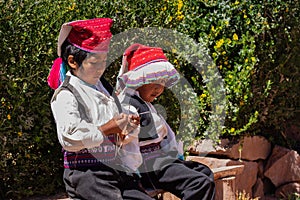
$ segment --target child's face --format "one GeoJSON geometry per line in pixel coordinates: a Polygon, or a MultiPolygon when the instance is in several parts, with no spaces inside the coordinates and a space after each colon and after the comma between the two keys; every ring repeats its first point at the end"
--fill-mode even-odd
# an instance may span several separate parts
{"type": "Polygon", "coordinates": [[[162,94],[164,90],[164,84],[162,83],[150,83],[152,84],[147,84],[142,86],[138,88],[137,87],[137,92],[138,90],[140,96],[144,101],[149,102],[153,102],[155,98],[156,98],[162,94]]]}
{"type": "Polygon", "coordinates": [[[87,83],[94,85],[95,85],[104,72],[106,67],[106,63],[107,55],[106,53],[101,53],[99,54],[91,54],[82,62],[82,66],[76,68],[73,73],[79,78],[87,83]]]}

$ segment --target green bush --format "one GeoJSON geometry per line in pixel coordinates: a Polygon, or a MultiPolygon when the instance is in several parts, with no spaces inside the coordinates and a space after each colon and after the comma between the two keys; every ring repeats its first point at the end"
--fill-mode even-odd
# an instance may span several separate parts
{"type": "MultiPolygon", "coordinates": [[[[68,21],[98,17],[109,17],[114,20],[113,35],[133,28],[158,27],[175,30],[184,34],[205,46],[223,78],[226,95],[226,119],[221,133],[206,134],[205,131],[209,125],[214,106],[205,75],[197,73],[182,52],[167,52],[171,61],[192,86],[197,96],[189,98],[196,100],[200,117],[196,123],[187,124],[191,131],[198,131],[198,137],[214,137],[219,134],[223,137],[240,137],[246,134],[263,134],[276,143],[281,141],[284,125],[295,117],[299,111],[299,55],[299,1],[234,1],[211,1],[207,0],[187,1],[178,0],[152,1],[123,1],[119,0],[109,1],[75,1],[45,0],[41,1],[21,0],[0,1],[1,18],[0,35],[1,39],[0,98],[0,141],[1,154],[0,169],[0,194],[2,198],[15,199],[38,194],[52,194],[62,187],[62,161],[61,148],[56,137],[56,131],[49,104],[53,91],[48,87],[46,79],[52,63],[56,56],[56,44],[60,26],[68,21]]],[[[170,124],[177,131],[181,119],[191,113],[180,113],[178,101],[171,101],[172,93],[168,92],[159,100],[162,105],[167,105],[166,110],[170,124]]],[[[108,68],[106,76],[114,83],[121,60],[117,60],[108,68]]],[[[288,142],[283,145],[293,145],[288,142]]]]}

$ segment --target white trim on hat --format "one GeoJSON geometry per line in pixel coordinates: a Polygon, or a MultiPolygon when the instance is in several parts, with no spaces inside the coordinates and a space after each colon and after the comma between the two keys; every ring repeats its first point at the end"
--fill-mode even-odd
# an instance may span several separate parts
{"type": "Polygon", "coordinates": [[[61,47],[64,41],[65,41],[69,34],[72,29],[72,26],[69,25],[69,23],[66,23],[62,25],[59,35],[58,40],[57,53],[60,58],[61,56],[61,47]]]}

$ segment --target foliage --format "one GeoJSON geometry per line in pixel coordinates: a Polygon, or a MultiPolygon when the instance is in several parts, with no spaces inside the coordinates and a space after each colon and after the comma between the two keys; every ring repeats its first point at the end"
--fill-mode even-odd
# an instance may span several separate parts
{"type": "MultiPolygon", "coordinates": [[[[40,0],[35,1],[25,0],[0,0],[1,19],[0,34],[1,39],[0,98],[0,151],[1,155],[0,168],[0,195],[4,198],[15,199],[36,194],[50,194],[63,186],[61,178],[62,168],[61,148],[57,140],[55,126],[49,104],[53,91],[47,86],[46,79],[52,62],[56,57],[56,42],[60,27],[64,22],[97,17],[109,17],[114,20],[113,35],[133,28],[160,27],[177,31],[189,37],[206,48],[215,65],[209,67],[218,69],[224,83],[224,88],[214,87],[215,76],[209,68],[203,75],[204,70],[197,72],[184,52],[172,51],[166,52],[170,60],[192,87],[192,93],[186,89],[183,95],[188,97],[185,105],[188,109],[183,112],[178,108],[183,107],[169,90],[157,103],[165,106],[169,122],[175,130],[180,129],[181,120],[185,117],[191,120],[198,112],[200,117],[184,125],[192,134],[193,139],[196,131],[198,137],[237,137],[247,134],[263,134],[276,143],[281,142],[285,124],[299,113],[299,55],[300,50],[299,9],[299,1],[268,1],[245,0],[225,1],[203,0],[125,1],[118,0],[106,1],[71,0],[67,1],[55,0],[40,0]],[[224,112],[214,102],[223,96],[211,96],[212,92],[221,91],[222,88],[225,92],[224,116],[226,114],[225,122],[216,125],[223,126],[219,134],[213,130],[206,132],[211,123],[219,120],[213,112],[224,112]],[[199,108],[195,111],[190,104],[194,100],[199,108]],[[266,130],[273,130],[269,134],[266,130]]],[[[110,65],[105,75],[114,84],[121,60],[117,60],[110,65]]],[[[194,55],[202,57],[196,50],[194,55]]]]}
{"type": "Polygon", "coordinates": [[[248,194],[243,190],[242,192],[240,191],[241,192],[236,191],[236,199],[239,200],[259,200],[260,198],[261,197],[250,198],[250,195],[248,194]]]}

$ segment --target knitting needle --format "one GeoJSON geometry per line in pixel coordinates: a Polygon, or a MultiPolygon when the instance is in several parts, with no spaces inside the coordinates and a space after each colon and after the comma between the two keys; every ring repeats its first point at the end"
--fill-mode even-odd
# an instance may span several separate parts
{"type": "Polygon", "coordinates": [[[146,112],[139,113],[139,115],[147,114],[151,112],[150,111],[146,111],[146,112]]]}

